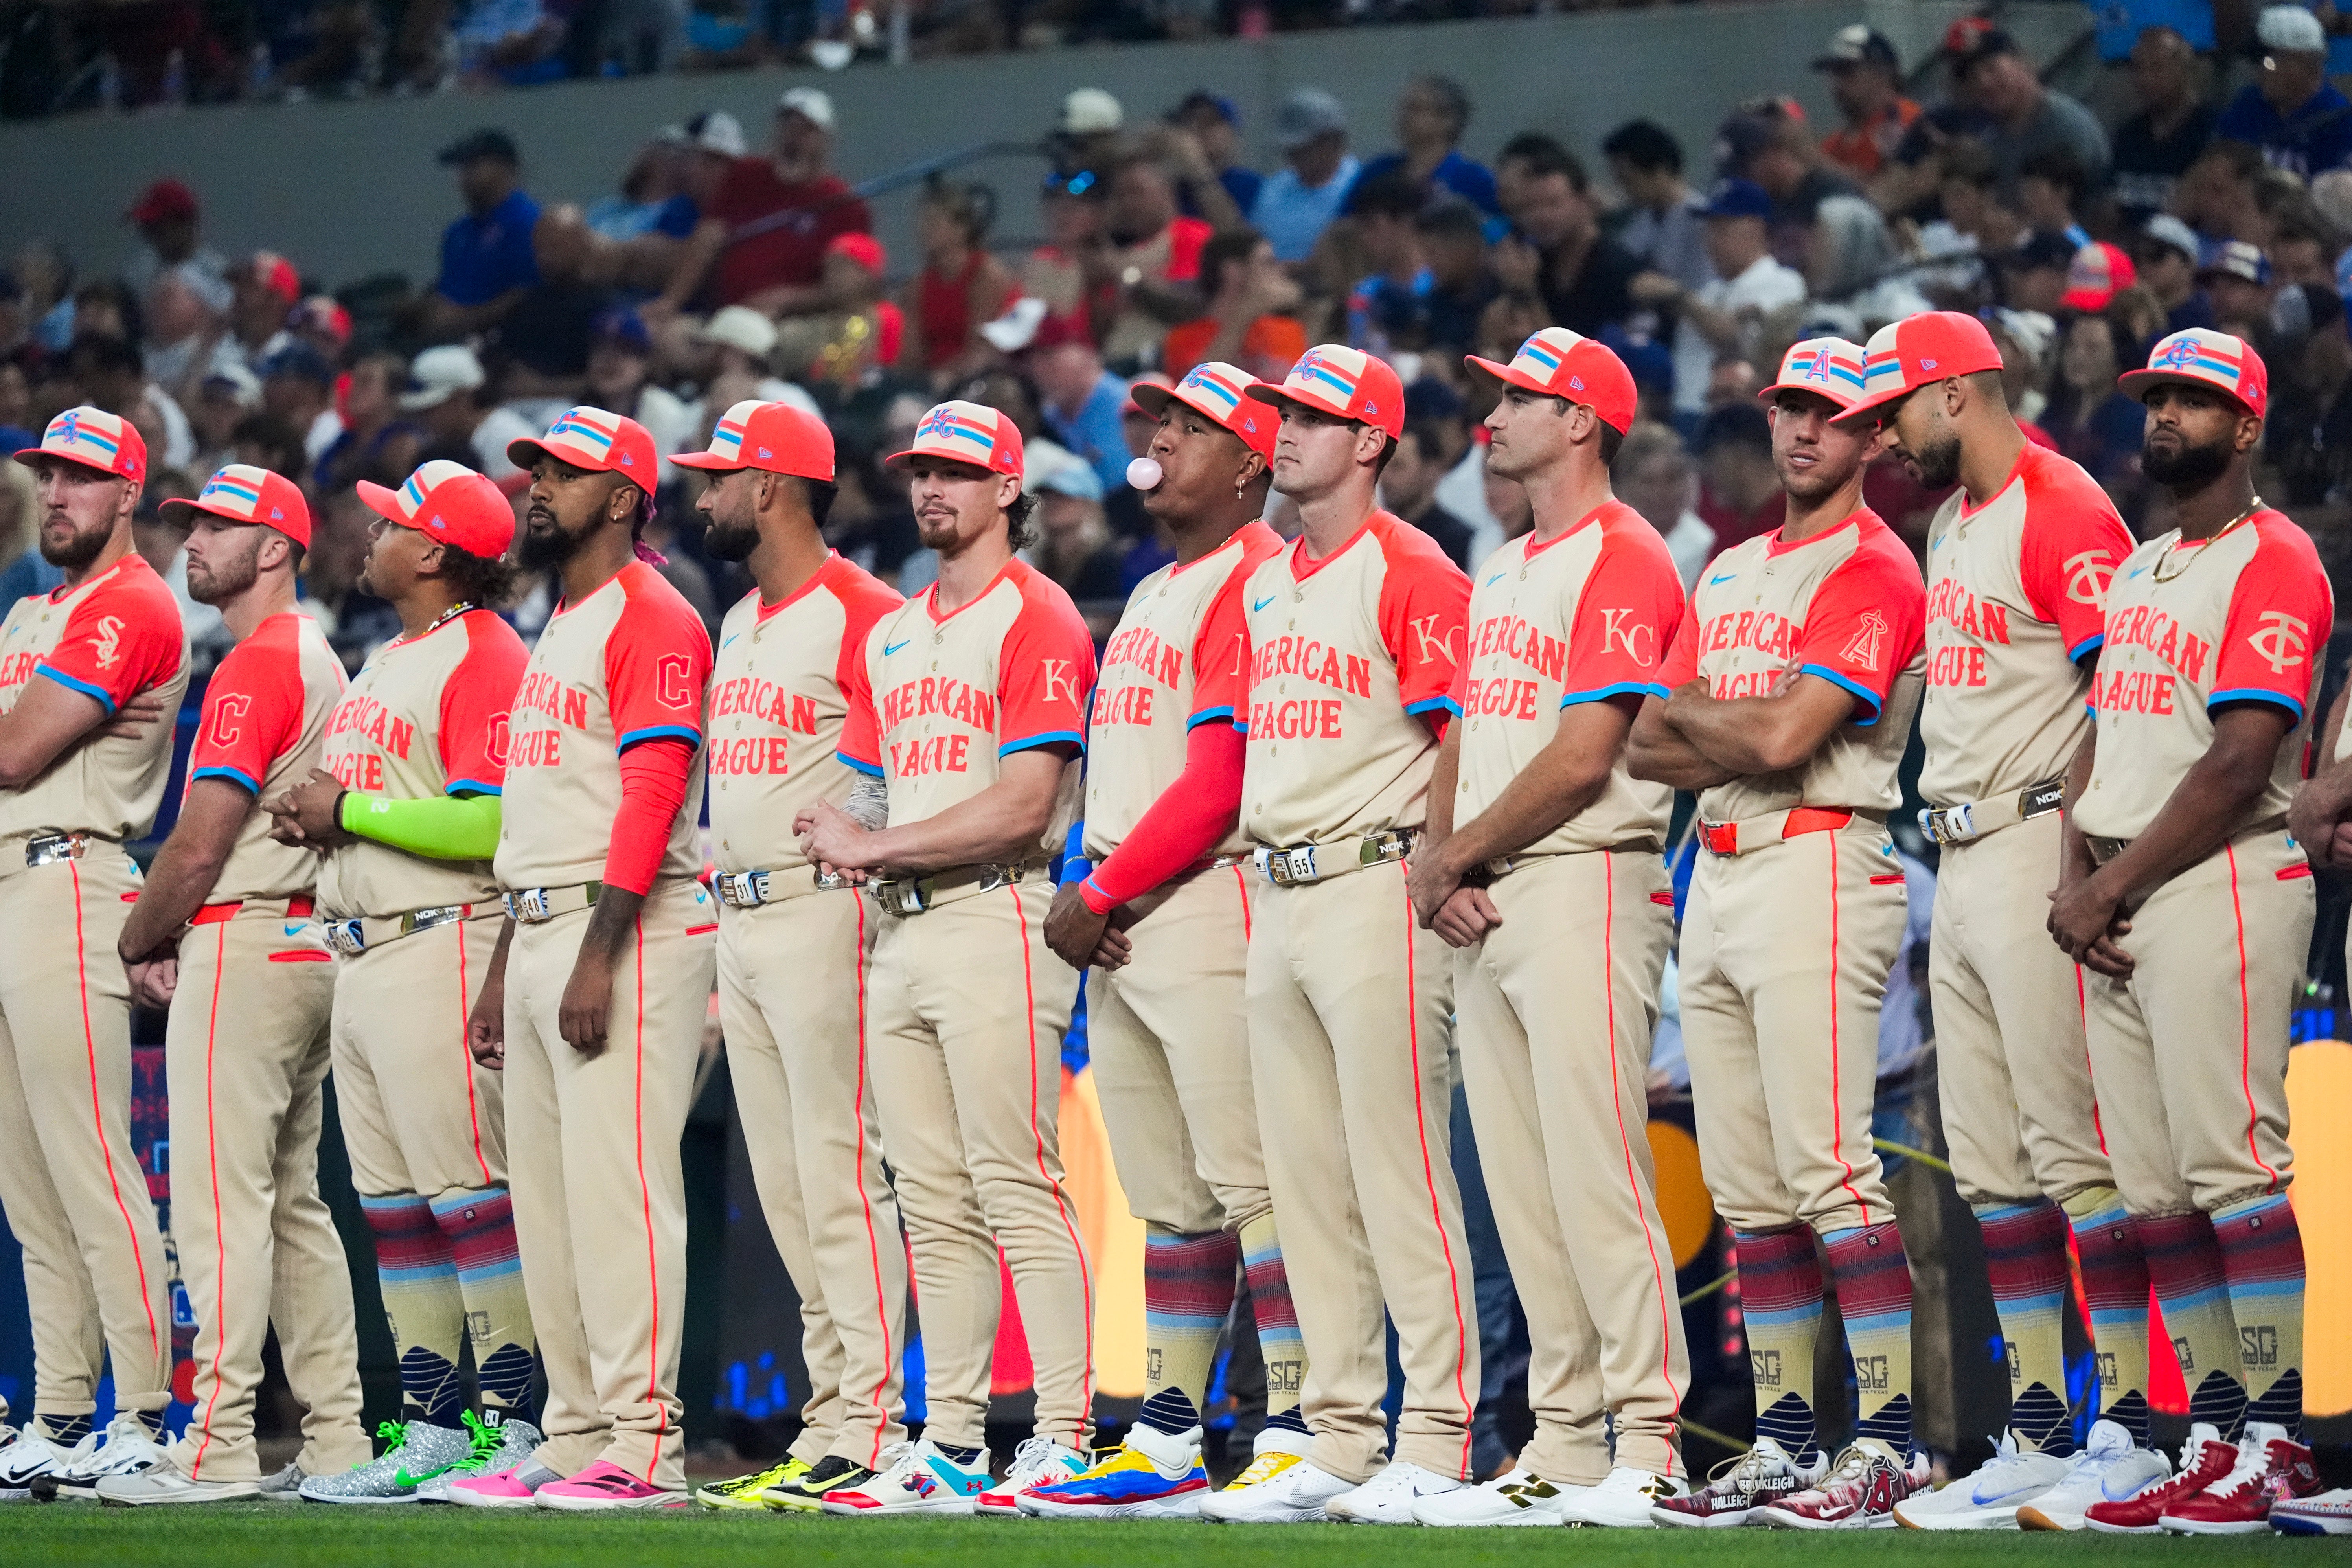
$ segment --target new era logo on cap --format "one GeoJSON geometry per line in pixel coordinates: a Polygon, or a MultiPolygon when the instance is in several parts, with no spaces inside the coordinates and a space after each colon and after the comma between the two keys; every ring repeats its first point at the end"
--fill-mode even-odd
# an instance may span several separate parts
{"type": "Polygon", "coordinates": [[[2154,346],[2146,368],[2126,373],[2118,378],[2118,387],[2129,395],[2145,400],[2146,394],[2156,385],[2188,384],[2213,387],[2234,398],[2258,417],[2267,411],[2267,369],[2254,348],[2233,335],[2210,329],[2192,328],[2166,336],[2154,346]]]}
{"type": "Polygon", "coordinates": [[[1639,398],[1630,373],[1617,354],[1604,344],[1565,328],[1547,328],[1528,337],[1507,365],[1467,355],[1465,362],[1472,371],[1523,390],[1591,405],[1601,421],[1622,434],[1631,429],[1639,398]]]}
{"type": "Polygon", "coordinates": [[[478,472],[452,460],[437,459],[421,466],[396,489],[362,480],[356,486],[361,500],[380,516],[474,555],[492,558],[503,555],[513,539],[514,511],[498,487],[478,472]]]}
{"type": "Polygon", "coordinates": [[[1402,432],[1404,413],[1402,386],[1393,369],[1379,358],[1340,344],[1323,344],[1312,348],[1294,364],[1279,388],[1259,383],[1244,389],[1245,396],[1265,403],[1294,402],[1341,419],[1372,425],[1394,438],[1402,432]]]}
{"type": "Polygon", "coordinates": [[[887,459],[897,466],[919,457],[931,457],[976,466],[992,472],[1019,475],[1023,470],[1023,448],[1020,434],[1010,419],[1000,411],[963,400],[954,400],[933,406],[918,426],[910,447],[887,459]]]}
{"type": "Polygon", "coordinates": [[[1778,378],[1759,392],[1759,397],[1768,403],[1783,389],[1809,392],[1829,399],[1842,407],[1852,405],[1863,394],[1865,386],[1864,352],[1862,346],[1842,339],[1827,337],[1802,341],[1791,346],[1783,358],[1778,378]]]}
{"type": "Polygon", "coordinates": [[[136,480],[142,480],[148,465],[144,440],[133,426],[117,416],[91,406],[82,405],[67,409],[50,420],[38,445],[15,453],[16,459],[29,466],[44,455],[136,480]]]}
{"type": "Polygon", "coordinates": [[[704,452],[679,455],[673,459],[677,466],[723,473],[746,468],[830,482],[835,477],[835,447],[831,433],[821,420],[785,404],[751,399],[736,403],[720,416],[704,452]]]}
{"type": "Polygon", "coordinates": [[[580,470],[617,472],[638,482],[649,492],[657,482],[657,460],[651,434],[636,421],[592,406],[574,406],[561,416],[541,439],[519,439],[509,444],[508,456],[519,467],[530,468],[542,454],[580,470]]]}

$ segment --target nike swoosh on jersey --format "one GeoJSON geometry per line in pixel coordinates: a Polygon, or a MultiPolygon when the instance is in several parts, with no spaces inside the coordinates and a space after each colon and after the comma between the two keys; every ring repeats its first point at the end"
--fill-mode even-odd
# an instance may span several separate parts
{"type": "Polygon", "coordinates": [[[1261,612],[1275,601],[1276,596],[1270,595],[1262,599],[1255,600],[1252,606],[1253,613],[1261,612]]]}
{"type": "Polygon", "coordinates": [[[292,937],[300,935],[307,928],[308,921],[292,921],[284,923],[282,927],[284,936],[292,937]]]}
{"type": "Polygon", "coordinates": [[[885,657],[894,656],[898,652],[908,646],[910,639],[903,639],[898,643],[886,645],[883,650],[885,657]]]}
{"type": "Polygon", "coordinates": [[[1711,576],[1709,580],[1709,585],[1717,585],[1736,579],[1736,574],[1711,576]]]}
{"type": "Polygon", "coordinates": [[[737,633],[723,638],[719,646],[722,648],[730,646],[735,641],[740,639],[740,634],[737,633]]]}
{"type": "Polygon", "coordinates": [[[1502,580],[1504,573],[1498,572],[1486,580],[1485,585],[1491,585],[1502,580]]]}

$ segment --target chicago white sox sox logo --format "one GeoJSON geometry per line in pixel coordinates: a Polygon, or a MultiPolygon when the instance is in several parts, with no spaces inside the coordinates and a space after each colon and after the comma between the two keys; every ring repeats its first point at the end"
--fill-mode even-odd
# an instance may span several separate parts
{"type": "Polygon", "coordinates": [[[97,667],[101,669],[111,668],[119,656],[120,633],[122,623],[119,617],[106,616],[100,621],[92,641],[97,667]]]}
{"type": "Polygon", "coordinates": [[[1874,670],[1879,667],[1881,644],[1890,629],[1889,624],[1875,609],[1864,611],[1858,619],[1856,631],[1841,650],[1841,658],[1848,663],[1864,669],[1874,670]]]}
{"type": "Polygon", "coordinates": [[[2078,603],[2095,606],[2101,604],[2112,578],[2115,564],[2107,551],[2086,551],[2068,559],[2062,564],[2067,579],[2066,592],[2069,597],[2078,603]]]}
{"type": "Polygon", "coordinates": [[[1653,663],[1653,656],[1639,646],[1643,638],[1654,634],[1654,628],[1646,623],[1637,622],[1629,627],[1625,623],[1635,614],[1629,608],[1604,608],[1601,611],[1604,620],[1604,653],[1612,646],[1622,647],[1638,666],[1646,668],[1653,663]]]}
{"type": "Polygon", "coordinates": [[[2303,663],[2308,645],[2306,622],[2284,613],[2273,611],[2261,616],[2264,626],[2247,637],[2248,644],[2268,662],[2274,674],[2282,674],[2291,666],[2303,663]]]}
{"type": "Polygon", "coordinates": [[[1066,700],[1075,706],[1080,702],[1081,695],[1076,688],[1070,674],[1074,667],[1072,661],[1058,659],[1040,659],[1043,697],[1048,701],[1066,700]]]}

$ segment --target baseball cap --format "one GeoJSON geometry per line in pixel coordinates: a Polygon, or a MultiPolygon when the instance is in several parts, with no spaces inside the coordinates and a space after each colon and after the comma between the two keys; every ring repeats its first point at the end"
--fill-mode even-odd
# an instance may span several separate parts
{"type": "Polygon", "coordinates": [[[2271,280],[2271,267],[2266,255],[2252,242],[2230,239],[2215,247],[2198,269],[2199,279],[2215,275],[2231,276],[2259,286],[2267,285],[2271,280]]]}
{"type": "Polygon", "coordinates": [[[697,116],[683,129],[683,140],[695,148],[732,158],[742,158],[748,154],[748,143],[740,124],[734,116],[723,110],[710,110],[697,116]]]}
{"type": "Polygon", "coordinates": [[[1842,67],[1858,64],[1881,65],[1890,69],[1899,69],[1899,58],[1892,43],[1883,35],[1865,25],[1854,24],[1842,28],[1835,34],[1823,52],[1813,59],[1811,66],[1817,70],[1834,70],[1842,67]]]}
{"type": "Polygon", "coordinates": [[[2283,4],[2267,6],[2258,16],[2256,39],[2264,49],[2292,53],[2325,53],[2329,48],[2324,26],[2311,10],[2299,5],[2283,4]]]}
{"type": "Polygon", "coordinates": [[[639,422],[599,408],[583,405],[571,408],[559,417],[541,438],[519,438],[508,444],[507,458],[519,468],[529,470],[544,455],[577,469],[621,473],[650,494],[657,483],[657,457],[651,434],[639,422]]]}
{"type": "Polygon", "coordinates": [[[869,233],[851,232],[835,236],[827,245],[825,253],[844,255],[878,275],[887,271],[887,253],[881,242],[869,233]]]}
{"type": "Polygon", "coordinates": [[[637,311],[625,305],[606,310],[596,316],[592,324],[590,337],[592,343],[614,342],[624,344],[641,353],[649,352],[651,347],[649,333],[637,311]]]}
{"type": "Polygon", "coordinates": [[[511,136],[502,129],[486,127],[478,129],[442,148],[436,155],[436,162],[445,166],[457,166],[478,160],[492,159],[513,164],[520,163],[519,150],[511,136]]]}
{"type": "Polygon", "coordinates": [[[409,528],[476,556],[493,559],[505,555],[516,531],[512,506],[499,487],[486,477],[461,464],[442,458],[422,464],[396,490],[362,479],[355,485],[360,499],[372,511],[397,525],[409,528]]]}
{"type": "Polygon", "coordinates": [[[1055,466],[1036,480],[1032,488],[1035,490],[1053,493],[1081,500],[1099,502],[1103,496],[1103,487],[1100,479],[1090,465],[1074,458],[1055,466]]]}
{"type": "Polygon", "coordinates": [[[339,348],[349,342],[352,334],[352,322],[349,310],[330,295],[313,295],[300,302],[289,315],[289,327],[315,331],[331,340],[339,348]]]}
{"type": "Polygon", "coordinates": [[[1730,178],[1718,181],[1709,195],[1707,203],[1698,216],[1706,218],[1747,218],[1769,219],[1773,209],[1772,198],[1761,186],[1747,179],[1730,178]]]}
{"type": "MultiPolygon", "coordinates": [[[[2200,259],[2204,246],[2200,237],[2184,221],[2171,214],[2158,214],[2147,220],[2141,234],[2144,241],[2170,247],[2187,258],[2193,263],[2200,259]]],[[[2147,254],[2144,245],[2142,254],[2147,254]]]]}
{"type": "Polygon", "coordinates": [[[1129,399],[1149,416],[1160,418],[1171,402],[1179,403],[1196,411],[1239,437],[1248,447],[1271,459],[1279,420],[1247,395],[1249,388],[1262,384],[1254,375],[1224,362],[1205,362],[1192,368],[1175,386],[1163,388],[1139,380],[1130,389],[1129,399]]]}
{"type": "Polygon", "coordinates": [[[416,412],[438,406],[457,393],[484,386],[488,377],[474,351],[464,344],[447,344],[421,351],[411,363],[409,388],[399,397],[398,407],[404,412],[416,412]]]}
{"type": "Polygon", "coordinates": [[[127,221],[142,226],[179,218],[194,218],[199,216],[198,202],[187,185],[173,177],[155,180],[145,188],[126,214],[127,221]]]}
{"type": "Polygon", "coordinates": [[[2017,45],[2010,34],[1985,16],[1964,16],[1953,22],[1945,33],[1942,48],[1956,79],[1964,79],[1976,66],[1996,56],[2016,52],[2017,45]]]}
{"type": "Polygon", "coordinates": [[[1083,135],[1117,132],[1121,129],[1124,120],[1123,109],[1118,99],[1102,88],[1086,87],[1072,90],[1064,99],[1057,128],[1066,134],[1083,135]]]}
{"type": "Polygon", "coordinates": [[[1404,399],[1401,380],[1386,362],[1345,345],[1328,343],[1312,347],[1296,362],[1279,387],[1260,382],[1244,389],[1246,397],[1267,404],[1293,403],[1335,417],[1375,426],[1392,438],[1402,435],[1404,420],[1404,399]]]}
{"type": "Polygon", "coordinates": [[[2137,271],[2127,254],[2111,244],[2095,241],[2079,248],[2069,265],[2066,291],[2060,301],[2064,309],[2092,311],[2104,310],[2117,291],[2134,286],[2137,271]]]}
{"type": "Polygon", "coordinates": [[[1241,122],[1240,111],[1234,100],[1203,88],[1192,89],[1165,117],[1171,123],[1180,123],[1191,117],[1195,110],[1204,108],[1213,110],[1230,125],[1238,126],[1241,122]]]}
{"type": "Polygon", "coordinates": [[[143,438],[129,421],[88,405],[64,410],[49,421],[38,444],[14,453],[16,462],[30,467],[45,455],[136,481],[144,481],[148,458],[143,438]]]}
{"type": "Polygon", "coordinates": [[[1794,390],[1818,395],[1840,405],[1841,409],[1848,408],[1863,395],[1864,353],[1863,346],[1840,337],[1816,337],[1794,343],[1783,356],[1776,380],[1758,392],[1759,399],[1769,403],[1780,390],[1794,390]]]}
{"type": "Polygon", "coordinates": [[[787,112],[798,113],[824,131],[830,132],[835,129],[835,115],[833,102],[828,94],[815,88],[797,87],[783,91],[776,101],[775,111],[780,114],[787,112]]]}
{"type": "Polygon", "coordinates": [[[290,308],[300,296],[300,281],[298,270],[285,257],[274,252],[263,250],[253,252],[242,268],[243,279],[276,297],[290,308]]]}
{"type": "Polygon", "coordinates": [[[1302,88],[1289,94],[1279,106],[1276,115],[1276,142],[1285,153],[1297,150],[1328,132],[1345,132],[1348,127],[1345,110],[1331,94],[1317,88],[1302,88]]]}
{"type": "Polygon", "coordinates": [[[270,527],[308,549],[311,542],[311,522],[308,505],[298,485],[273,471],[249,465],[229,464],[213,474],[194,499],[167,499],[157,509],[165,522],[185,527],[194,512],[204,512],[236,523],[270,527]]]}
{"type": "Polygon", "coordinates": [[[1639,395],[1631,373],[1614,352],[1596,339],[1583,337],[1567,329],[1553,326],[1528,336],[1507,365],[1474,356],[1465,356],[1465,363],[1474,373],[1531,392],[1591,406],[1601,422],[1623,435],[1634,420],[1639,395]]]}
{"type": "Polygon", "coordinates": [[[785,404],[751,399],[735,403],[719,418],[705,451],[676,455],[672,460],[678,467],[722,472],[747,468],[827,482],[834,480],[835,470],[835,441],[824,422],[785,404]]]}
{"type": "Polygon", "coordinates": [[[2259,418],[2265,414],[2267,396],[2267,370],[2256,350],[2238,337],[2211,329],[2192,328],[2168,335],[2155,345],[2145,369],[2127,372],[2117,378],[2120,391],[2141,401],[2149,388],[2165,384],[2189,384],[2218,389],[2231,395],[2259,418]]]}
{"type": "Polygon", "coordinates": [[[257,406],[261,397],[261,381],[249,367],[240,361],[227,360],[213,365],[202,377],[198,389],[200,397],[210,397],[216,388],[226,388],[238,406],[248,410],[257,406]]]}
{"type": "Polygon", "coordinates": [[[756,357],[763,356],[774,348],[779,335],[774,322],[764,314],[745,305],[729,305],[718,310],[695,332],[698,342],[735,348],[756,357]]]}
{"type": "Polygon", "coordinates": [[[1851,419],[1873,411],[1882,411],[1916,389],[1948,378],[2003,369],[2003,362],[1984,324],[1973,316],[1949,311],[1926,311],[1884,327],[1871,336],[1864,358],[1864,388],[1840,419],[1851,419]]]}
{"type": "Polygon", "coordinates": [[[1754,158],[1772,146],[1780,137],[1779,128],[1759,115],[1741,113],[1727,118],[1717,132],[1713,148],[1719,173],[1736,177],[1754,158]]]}
{"type": "Polygon", "coordinates": [[[263,380],[279,376],[296,376],[324,385],[332,385],[337,374],[323,354],[310,342],[297,340],[268,355],[258,367],[263,380]]]}
{"type": "Polygon", "coordinates": [[[887,465],[898,468],[915,458],[929,457],[970,465],[995,473],[1020,476],[1024,470],[1023,437],[1010,417],[998,410],[964,400],[951,400],[931,407],[917,427],[910,447],[886,458],[887,465]]]}
{"type": "Polygon", "coordinates": [[[2078,248],[2065,235],[2045,231],[2037,231],[2031,234],[2004,257],[1999,258],[2000,263],[2014,269],[2040,268],[2056,270],[2071,270],[2078,248]]]}

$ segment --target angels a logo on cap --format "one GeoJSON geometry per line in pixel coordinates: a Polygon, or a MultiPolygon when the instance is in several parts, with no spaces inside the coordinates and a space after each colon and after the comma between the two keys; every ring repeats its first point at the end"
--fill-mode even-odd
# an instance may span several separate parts
{"type": "Polygon", "coordinates": [[[1191,389],[1207,393],[1218,404],[1230,412],[1239,408],[1242,403],[1242,389],[1226,378],[1201,365],[1190,372],[1180,384],[1179,390],[1191,389]]]}
{"type": "Polygon", "coordinates": [[[984,465],[994,454],[995,432],[956,412],[949,405],[942,405],[932,409],[917,429],[916,439],[919,442],[927,439],[942,443],[961,443],[978,448],[979,461],[984,465]]]}
{"type": "Polygon", "coordinates": [[[1801,345],[1790,353],[1786,369],[1789,376],[1800,376],[1806,381],[1823,384],[1841,383],[1857,393],[1865,387],[1866,374],[1863,362],[1848,356],[1842,356],[1830,347],[1808,349],[1801,345]]]}
{"type": "Polygon", "coordinates": [[[226,510],[248,519],[254,518],[259,505],[266,474],[264,470],[243,465],[230,465],[214,474],[197,496],[196,501],[211,510],[226,510]]]}
{"type": "Polygon", "coordinates": [[[1560,368],[1566,353],[1580,340],[1578,335],[1561,329],[1548,329],[1527,338],[1518,350],[1511,366],[1543,381],[1549,381],[1560,368]],[[1569,341],[1557,346],[1546,341],[1548,337],[1564,337],[1569,341]]]}

